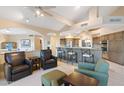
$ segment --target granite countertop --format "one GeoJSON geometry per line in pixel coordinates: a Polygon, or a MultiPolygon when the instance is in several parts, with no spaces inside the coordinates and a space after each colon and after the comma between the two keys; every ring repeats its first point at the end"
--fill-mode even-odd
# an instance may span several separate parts
{"type": "Polygon", "coordinates": [[[96,50],[101,51],[101,49],[92,47],[56,47],[59,48],[65,48],[69,49],[67,48],[78,49],[85,49],[96,50]]]}
{"type": "Polygon", "coordinates": [[[70,48],[81,49],[94,49],[96,48],[88,47],[56,47],[59,48],[70,48]]]}

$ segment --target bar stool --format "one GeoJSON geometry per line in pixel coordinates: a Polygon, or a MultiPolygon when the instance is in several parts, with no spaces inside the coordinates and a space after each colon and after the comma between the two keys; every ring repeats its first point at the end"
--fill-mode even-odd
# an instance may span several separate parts
{"type": "Polygon", "coordinates": [[[58,49],[57,53],[57,57],[61,60],[60,61],[63,59],[65,59],[65,51],[61,49],[58,49]]]}
{"type": "Polygon", "coordinates": [[[71,61],[73,65],[74,62],[78,63],[77,60],[77,53],[72,50],[69,50],[67,53],[67,61],[71,61]]]}
{"type": "Polygon", "coordinates": [[[92,54],[90,49],[85,49],[87,50],[82,50],[82,62],[94,63],[94,55],[92,54]],[[87,62],[87,60],[88,60],[88,61],[87,62]],[[90,60],[90,61],[89,62],[89,60],[90,60]]]}

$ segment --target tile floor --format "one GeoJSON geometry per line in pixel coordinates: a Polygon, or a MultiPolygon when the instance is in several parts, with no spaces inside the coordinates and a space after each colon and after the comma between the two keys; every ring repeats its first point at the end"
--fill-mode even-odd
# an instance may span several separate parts
{"type": "MultiPolygon", "coordinates": [[[[14,82],[10,84],[6,84],[8,83],[4,80],[0,80],[0,85],[2,86],[6,85],[13,86],[41,86],[41,75],[50,71],[56,69],[60,70],[66,73],[67,74],[68,74],[72,73],[77,66],[77,64],[71,65],[73,64],[68,64],[63,62],[59,62],[58,66],[56,68],[45,70],[45,71],[42,69],[35,71],[34,71],[32,75],[26,77],[14,82]]],[[[111,86],[124,86],[124,75],[123,70],[124,72],[124,66],[121,66],[114,63],[108,61],[110,65],[109,76],[109,80],[108,85],[111,86]]]]}

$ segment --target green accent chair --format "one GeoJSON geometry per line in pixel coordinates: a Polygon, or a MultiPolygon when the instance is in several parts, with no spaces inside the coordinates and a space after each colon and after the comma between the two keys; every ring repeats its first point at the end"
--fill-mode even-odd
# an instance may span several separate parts
{"type": "Polygon", "coordinates": [[[108,74],[109,68],[109,64],[103,59],[99,59],[96,64],[86,63],[82,63],[78,64],[78,69],[75,69],[75,71],[77,71],[81,73],[92,77],[98,80],[99,82],[99,84],[97,85],[102,86],[106,86],[108,82],[109,75],[108,74]]]}
{"type": "Polygon", "coordinates": [[[46,74],[42,75],[41,80],[43,86],[58,86],[63,84],[63,78],[67,75],[63,72],[58,70],[52,70],[54,71],[49,71],[51,72],[45,73],[46,74]]]}

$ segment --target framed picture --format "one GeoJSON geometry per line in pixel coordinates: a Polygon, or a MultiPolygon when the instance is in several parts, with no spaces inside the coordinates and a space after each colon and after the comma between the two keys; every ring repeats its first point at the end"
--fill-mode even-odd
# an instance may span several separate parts
{"type": "Polygon", "coordinates": [[[31,40],[27,39],[22,39],[21,42],[21,47],[31,47],[31,40]]]}

